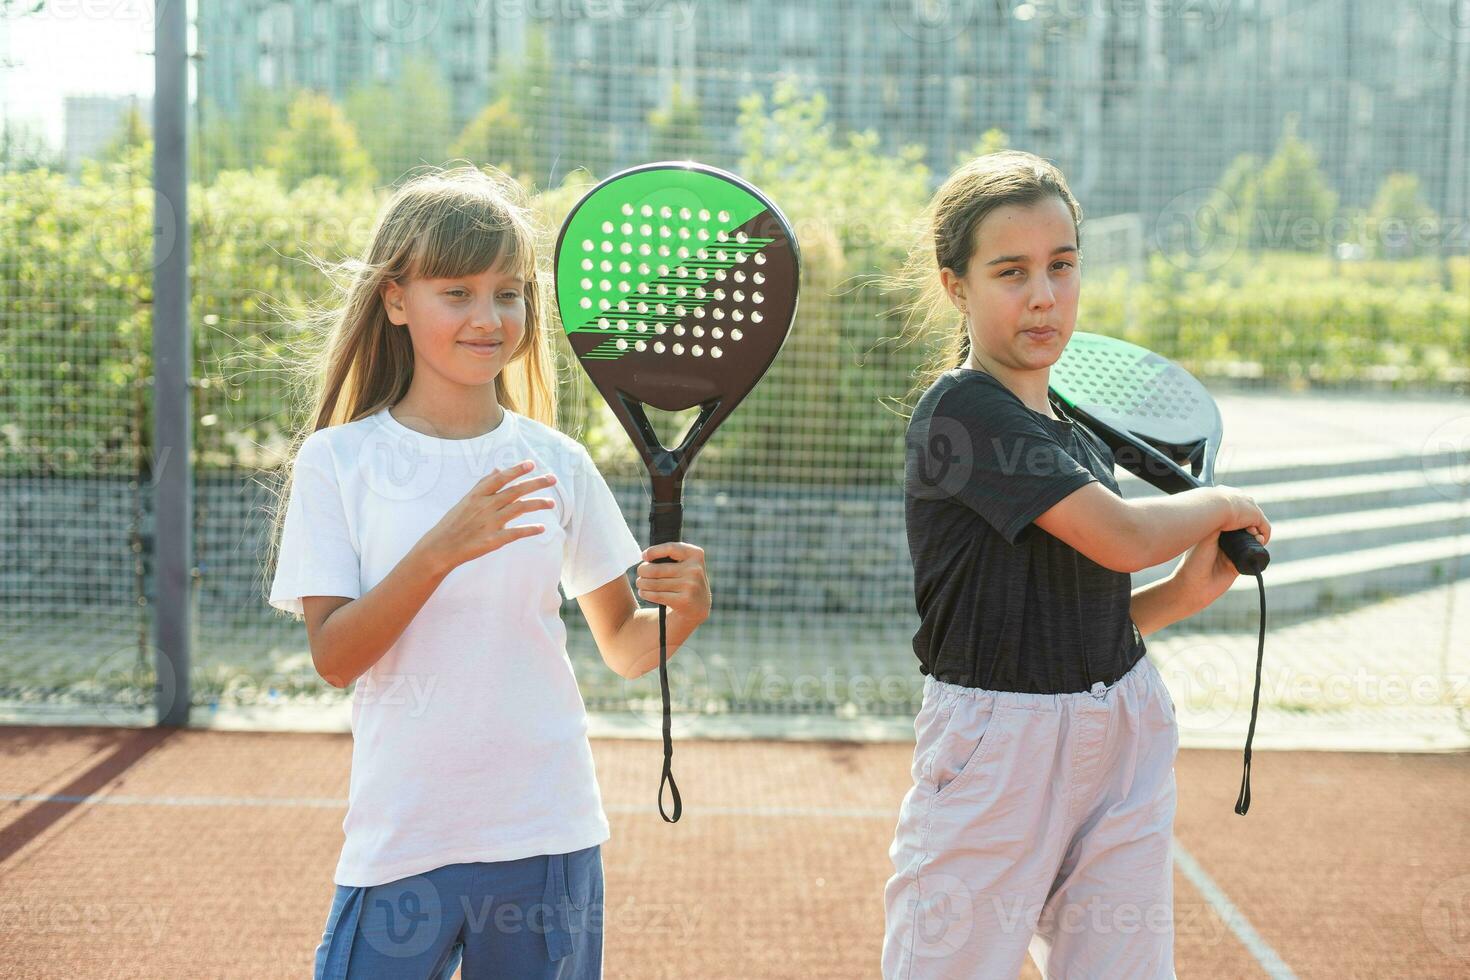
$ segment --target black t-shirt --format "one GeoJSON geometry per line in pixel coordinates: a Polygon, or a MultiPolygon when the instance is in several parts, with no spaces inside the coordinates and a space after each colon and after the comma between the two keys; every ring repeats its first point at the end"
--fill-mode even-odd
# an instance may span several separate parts
{"type": "Polygon", "coordinates": [[[1144,642],[1130,616],[1131,576],[1105,568],[1031,522],[1065,497],[1096,480],[1118,494],[1112,450],[1081,423],[1065,418],[1058,420],[1030,409],[993,375],[959,367],[942,375],[920,399],[906,433],[905,490],[908,543],[914,567],[916,607],[922,622],[912,641],[923,672],[950,683],[990,690],[1054,694],[1088,691],[1096,681],[1115,682],[1144,655],[1144,642]]]}

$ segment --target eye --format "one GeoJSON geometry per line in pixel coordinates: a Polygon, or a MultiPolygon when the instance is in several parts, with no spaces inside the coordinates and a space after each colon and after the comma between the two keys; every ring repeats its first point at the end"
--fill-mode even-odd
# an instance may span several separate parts
{"type": "Polygon", "coordinates": [[[467,296],[468,292],[462,289],[453,289],[447,292],[449,295],[458,296],[467,296]]]}
{"type": "Polygon", "coordinates": [[[1073,263],[1063,260],[1064,261],[1059,261],[1054,265],[1064,268],[1072,268],[1073,263]]]}
{"type": "Polygon", "coordinates": [[[510,290],[502,293],[502,299],[508,302],[514,302],[520,299],[520,293],[514,290],[510,290]]]}
{"type": "Polygon", "coordinates": [[[1001,277],[1006,277],[1013,273],[1020,273],[1024,270],[1017,268],[1008,269],[1001,273],[1001,277]]]}

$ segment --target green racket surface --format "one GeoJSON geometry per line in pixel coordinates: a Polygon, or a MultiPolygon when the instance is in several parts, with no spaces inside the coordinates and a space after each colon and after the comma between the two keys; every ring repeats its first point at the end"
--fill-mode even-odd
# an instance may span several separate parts
{"type": "Polygon", "coordinates": [[[1198,380],[1171,360],[1124,340],[1076,330],[1058,361],[1052,366],[1049,379],[1051,390],[1069,407],[1118,429],[1172,450],[1186,450],[1208,441],[1217,448],[1224,425],[1214,400],[1198,380]]]}

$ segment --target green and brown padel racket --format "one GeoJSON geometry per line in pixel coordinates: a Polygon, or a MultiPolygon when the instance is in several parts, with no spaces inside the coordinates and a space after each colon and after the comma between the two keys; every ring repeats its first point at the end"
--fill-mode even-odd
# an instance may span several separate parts
{"type": "MultiPolygon", "coordinates": [[[[1213,397],[1193,375],[1171,360],[1125,340],[1075,330],[1060,359],[1051,366],[1049,375],[1050,401],[1060,411],[1084,424],[1112,448],[1118,464],[1163,491],[1173,493],[1214,484],[1214,469],[1223,434],[1223,421],[1213,397]]],[[[1242,574],[1255,576],[1260,590],[1260,619],[1255,690],[1245,748],[1244,776],[1235,811],[1244,816],[1250,805],[1249,781],[1251,749],[1258,709],[1265,630],[1265,594],[1261,574],[1270,562],[1269,552],[1243,528],[1220,534],[1219,546],[1242,574]]]]}
{"type": "MultiPolygon", "coordinates": [[[[620,172],[595,185],[572,209],[559,232],[554,259],[557,306],[572,351],[639,451],[651,477],[650,546],[679,540],[682,521],[682,482],[697,452],[763,376],[786,340],[794,319],[799,291],[800,257],[795,235],[781,211],[754,187],[729,172],[687,161],[652,163],[620,172]],[[699,409],[678,447],[664,448],[646,416],[645,406],[671,412],[699,409]]],[[[683,807],[671,771],[672,737],[666,644],[666,608],[660,605],[660,682],[662,699],[664,762],[658,809],[667,822],[677,822],[683,807]],[[673,816],[663,812],[664,784],[672,791],[673,816]]]]}

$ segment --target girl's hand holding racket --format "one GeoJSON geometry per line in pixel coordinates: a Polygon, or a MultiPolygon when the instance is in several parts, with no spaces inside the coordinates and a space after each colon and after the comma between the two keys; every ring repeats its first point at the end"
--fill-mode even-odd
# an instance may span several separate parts
{"type": "Polygon", "coordinates": [[[1230,507],[1230,516],[1222,525],[1184,553],[1183,559],[1172,575],[1201,607],[1209,605],[1226,592],[1240,574],[1233,560],[1218,547],[1220,533],[1243,528],[1264,547],[1269,542],[1271,534],[1270,522],[1251,497],[1238,489],[1226,486],[1216,486],[1215,490],[1225,498],[1230,507]]]}
{"type": "Polygon", "coordinates": [[[1264,544],[1270,537],[1270,523],[1253,498],[1243,491],[1233,487],[1218,485],[1214,488],[1224,497],[1230,509],[1230,515],[1218,530],[1225,532],[1244,528],[1264,544]]]}
{"type": "Polygon", "coordinates": [[[649,547],[643,552],[644,562],[638,566],[636,582],[639,597],[649,602],[665,606],[669,615],[690,623],[702,623],[709,617],[712,599],[705,567],[703,548],[683,542],[671,542],[649,547]]]}
{"type": "Polygon", "coordinates": [[[534,464],[528,460],[503,469],[496,470],[480,480],[425,536],[422,545],[441,560],[448,570],[501,548],[514,541],[542,533],[546,527],[541,524],[529,524],[506,527],[509,521],[521,514],[554,507],[554,501],[544,497],[525,497],[528,493],[548,487],[556,482],[555,475],[549,474],[512,483],[516,479],[532,469],[534,464]]]}

